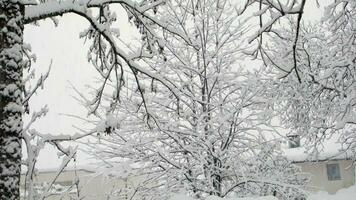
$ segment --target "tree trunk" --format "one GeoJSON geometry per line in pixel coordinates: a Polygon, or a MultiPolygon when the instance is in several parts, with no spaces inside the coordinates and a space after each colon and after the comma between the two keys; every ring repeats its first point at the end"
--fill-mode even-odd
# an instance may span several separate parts
{"type": "Polygon", "coordinates": [[[22,53],[23,31],[23,24],[24,6],[15,0],[0,0],[0,200],[20,200],[20,194],[19,189],[20,183],[21,161],[21,144],[22,116],[23,111],[22,102],[23,55],[22,53]]]}

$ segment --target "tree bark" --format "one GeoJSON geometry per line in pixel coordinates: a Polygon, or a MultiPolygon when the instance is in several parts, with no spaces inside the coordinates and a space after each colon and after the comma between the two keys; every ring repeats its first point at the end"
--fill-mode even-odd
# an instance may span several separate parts
{"type": "Polygon", "coordinates": [[[18,0],[0,0],[0,200],[20,200],[20,192],[21,152],[21,144],[22,118],[23,108],[22,104],[23,53],[22,55],[23,32],[24,24],[23,26],[24,7],[18,0]]]}

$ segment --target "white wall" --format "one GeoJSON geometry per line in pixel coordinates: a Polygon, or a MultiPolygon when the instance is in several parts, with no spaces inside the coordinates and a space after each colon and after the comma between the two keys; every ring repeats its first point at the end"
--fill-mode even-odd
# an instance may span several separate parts
{"type": "MultiPolygon", "coordinates": [[[[346,188],[350,186],[355,184],[355,168],[350,160],[338,160],[340,161],[317,162],[310,162],[296,163],[296,165],[301,166],[303,173],[308,173],[312,175],[311,180],[309,184],[310,189],[314,191],[322,190],[333,194],[337,191],[342,188],[346,188]],[[339,163],[340,170],[341,180],[336,180],[330,181],[328,180],[326,164],[339,163]]],[[[125,182],[122,180],[118,180],[108,179],[102,176],[94,176],[94,174],[88,171],[84,170],[78,170],[77,172],[80,179],[80,192],[81,196],[85,196],[84,200],[102,200],[107,199],[106,193],[107,195],[114,188],[116,189],[125,187],[125,182]]],[[[49,182],[55,176],[55,172],[49,172],[41,172],[35,180],[36,183],[49,182]]],[[[71,170],[62,173],[58,178],[57,182],[69,182],[75,180],[75,171],[71,170]]],[[[53,195],[45,200],[70,200],[69,196],[62,198],[58,195],[53,195]]],[[[21,184],[24,185],[24,176],[22,176],[21,184]]],[[[76,195],[74,193],[69,195],[76,195]]]]}
{"type": "Polygon", "coordinates": [[[295,164],[301,167],[303,172],[308,173],[312,175],[310,184],[309,185],[313,191],[321,190],[326,191],[331,194],[336,193],[339,189],[348,187],[355,184],[355,168],[352,164],[352,161],[348,160],[339,160],[337,161],[314,162],[309,162],[297,163],[295,164]],[[328,180],[326,164],[332,164],[334,163],[339,163],[340,170],[341,180],[331,180],[333,181],[328,180]]]}
{"type": "MultiPolygon", "coordinates": [[[[116,187],[125,187],[125,182],[118,180],[114,184],[112,180],[109,180],[102,176],[96,176],[91,172],[84,170],[77,170],[77,174],[79,178],[79,188],[80,188],[79,192],[81,197],[84,197],[85,200],[106,200],[106,194],[109,193],[112,188],[116,185],[116,187]]],[[[51,171],[46,172],[40,172],[34,181],[36,183],[50,182],[55,176],[57,172],[51,171]]],[[[61,173],[56,182],[56,183],[60,184],[64,182],[74,182],[75,178],[75,171],[69,170],[70,171],[65,171],[61,173]]],[[[54,195],[50,196],[45,200],[70,200],[70,196],[74,196],[78,194],[76,192],[72,192],[66,195],[54,195]]],[[[24,185],[24,175],[22,175],[21,184],[24,185]]],[[[76,189],[73,190],[76,191],[76,189]]]]}

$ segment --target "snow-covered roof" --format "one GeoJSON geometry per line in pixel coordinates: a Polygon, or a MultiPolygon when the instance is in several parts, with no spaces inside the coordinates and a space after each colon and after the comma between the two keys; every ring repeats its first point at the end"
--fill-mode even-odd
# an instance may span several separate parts
{"type": "MultiPolygon", "coordinates": [[[[64,168],[63,172],[73,171],[77,170],[78,171],[83,171],[91,173],[94,173],[95,171],[95,167],[90,165],[87,165],[83,166],[75,166],[77,167],[72,166],[68,166],[64,168]]],[[[44,168],[36,169],[38,172],[43,173],[51,173],[56,172],[58,171],[58,167],[56,168],[44,168]]],[[[24,167],[21,171],[22,174],[25,174],[27,171],[26,167],[25,169],[24,167]]]]}
{"type": "Polygon", "coordinates": [[[293,162],[314,162],[318,161],[335,160],[340,160],[351,159],[353,155],[352,152],[346,151],[341,149],[341,145],[337,143],[327,143],[318,152],[314,153],[307,151],[305,147],[301,146],[302,147],[292,148],[282,148],[282,150],[284,154],[287,158],[293,162]]]}

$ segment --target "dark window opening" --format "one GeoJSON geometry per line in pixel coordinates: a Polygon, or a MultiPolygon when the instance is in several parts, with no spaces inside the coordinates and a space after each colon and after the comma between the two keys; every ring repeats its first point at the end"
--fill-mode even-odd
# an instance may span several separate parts
{"type": "Polygon", "coordinates": [[[327,173],[328,179],[329,181],[336,180],[341,180],[340,169],[339,164],[337,163],[333,164],[328,164],[326,165],[327,169],[327,173]]]}
{"type": "Polygon", "coordinates": [[[295,148],[300,147],[300,136],[298,135],[289,135],[288,137],[289,139],[289,143],[288,141],[289,145],[289,148],[295,148]]]}

